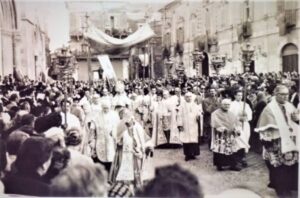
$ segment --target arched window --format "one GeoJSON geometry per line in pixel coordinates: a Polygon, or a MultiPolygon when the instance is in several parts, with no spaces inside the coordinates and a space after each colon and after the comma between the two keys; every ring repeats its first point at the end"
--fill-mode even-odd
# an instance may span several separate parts
{"type": "Polygon", "coordinates": [[[291,72],[295,71],[298,72],[298,49],[296,45],[290,43],[286,45],[282,48],[282,68],[283,72],[291,72]]]}

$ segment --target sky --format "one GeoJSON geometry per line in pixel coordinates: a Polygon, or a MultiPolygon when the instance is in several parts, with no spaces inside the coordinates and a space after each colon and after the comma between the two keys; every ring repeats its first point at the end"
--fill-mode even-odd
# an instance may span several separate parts
{"type": "Polygon", "coordinates": [[[48,33],[50,40],[50,50],[53,51],[56,49],[68,44],[69,38],[69,14],[64,2],[50,2],[48,8],[50,8],[49,14],[47,18],[48,33]]]}

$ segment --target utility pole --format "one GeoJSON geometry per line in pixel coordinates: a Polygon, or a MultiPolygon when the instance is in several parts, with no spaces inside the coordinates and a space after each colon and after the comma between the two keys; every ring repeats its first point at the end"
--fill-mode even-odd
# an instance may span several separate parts
{"type": "MultiPolygon", "coordinates": [[[[91,63],[91,55],[90,44],[88,42],[87,38],[84,38],[84,42],[86,42],[87,48],[87,61],[88,71],[89,83],[91,84],[93,80],[92,70],[91,63]]],[[[88,20],[89,16],[87,12],[86,11],[85,18],[85,33],[87,33],[89,27],[88,20]]]]}

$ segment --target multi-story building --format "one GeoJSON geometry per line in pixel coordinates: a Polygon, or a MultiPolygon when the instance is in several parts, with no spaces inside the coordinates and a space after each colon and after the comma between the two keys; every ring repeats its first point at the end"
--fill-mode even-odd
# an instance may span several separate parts
{"type": "Polygon", "coordinates": [[[0,12],[1,28],[0,34],[1,38],[0,43],[0,75],[7,75],[12,73],[14,67],[18,69],[22,75],[27,76],[32,79],[36,79],[40,77],[42,73],[46,74],[47,66],[47,57],[49,53],[49,39],[46,30],[46,26],[43,22],[43,20],[37,12],[38,5],[29,2],[10,0],[0,2],[1,6],[0,12]]]}
{"type": "Polygon", "coordinates": [[[20,39],[20,34],[17,33],[18,27],[17,17],[17,13],[15,1],[11,0],[12,1],[1,1],[0,18],[1,23],[0,25],[1,29],[0,34],[1,37],[0,42],[0,75],[7,75],[12,73],[13,71],[13,67],[17,65],[16,44],[20,39]]]}
{"type": "MultiPolygon", "coordinates": [[[[257,72],[284,71],[298,71],[299,59],[298,51],[300,27],[299,16],[299,2],[291,0],[265,1],[252,0],[238,1],[211,1],[207,0],[203,1],[176,0],[164,6],[161,10],[163,23],[162,34],[162,41],[166,50],[170,51],[171,56],[175,58],[176,62],[183,62],[188,75],[192,76],[196,74],[194,66],[192,53],[197,48],[203,48],[208,54],[209,60],[214,56],[220,56],[225,57],[225,67],[221,68],[220,73],[239,73],[244,72],[243,57],[241,48],[248,42],[254,50],[254,55],[251,63],[250,70],[257,72]]],[[[210,63],[205,69],[202,64],[202,72],[208,68],[210,74],[215,72],[210,63]]]]}

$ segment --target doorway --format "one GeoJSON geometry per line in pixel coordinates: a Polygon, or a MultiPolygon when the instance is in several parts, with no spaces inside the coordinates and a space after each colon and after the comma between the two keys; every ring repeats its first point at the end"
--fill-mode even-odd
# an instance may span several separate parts
{"type": "Polygon", "coordinates": [[[298,63],[298,49],[296,45],[290,43],[286,45],[282,48],[282,71],[285,72],[297,72],[298,74],[298,63]]]}

